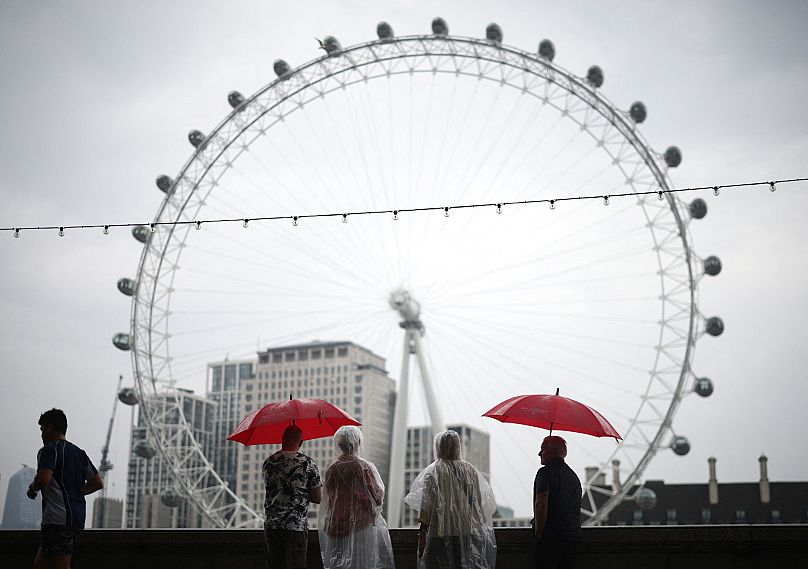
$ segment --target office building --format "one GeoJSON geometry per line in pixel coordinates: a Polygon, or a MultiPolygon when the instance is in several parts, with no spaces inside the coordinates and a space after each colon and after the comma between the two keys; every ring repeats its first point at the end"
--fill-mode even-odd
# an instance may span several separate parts
{"type": "Polygon", "coordinates": [[[40,492],[35,500],[30,500],[26,495],[27,488],[34,479],[36,472],[34,468],[24,465],[9,478],[3,514],[2,529],[39,529],[42,517],[42,501],[40,492]]]}
{"type": "MultiPolygon", "coordinates": [[[[128,469],[125,523],[126,528],[192,528],[207,527],[208,522],[193,504],[171,492],[176,486],[169,467],[156,448],[156,443],[149,439],[143,408],[139,405],[137,423],[133,428],[128,469]]],[[[173,435],[180,431],[180,420],[176,412],[177,405],[182,408],[184,419],[190,427],[196,442],[207,456],[212,450],[213,425],[216,404],[188,390],[178,389],[171,392],[158,395],[149,403],[164,420],[162,428],[169,444],[187,444],[187,440],[173,435]],[[176,431],[172,432],[172,425],[176,425],[176,431]]]]}
{"type": "MultiPolygon", "coordinates": [[[[269,402],[293,398],[317,398],[326,400],[346,411],[362,423],[363,439],[362,456],[375,464],[386,484],[388,472],[394,397],[394,383],[385,370],[385,359],[349,341],[337,342],[316,342],[272,348],[259,352],[254,377],[241,379],[241,418],[269,402]]],[[[263,513],[264,491],[262,468],[265,458],[277,450],[280,445],[262,445],[241,448],[237,472],[238,493],[252,509],[263,513]]],[[[333,439],[329,438],[304,441],[301,452],[312,457],[322,471],[338,455],[333,439]]],[[[310,511],[310,525],[316,524],[316,507],[310,511]]]]}

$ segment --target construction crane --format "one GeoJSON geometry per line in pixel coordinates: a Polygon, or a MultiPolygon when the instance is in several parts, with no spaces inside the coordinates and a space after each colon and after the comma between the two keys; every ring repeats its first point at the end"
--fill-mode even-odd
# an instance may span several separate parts
{"type": "Polygon", "coordinates": [[[118,394],[121,389],[123,375],[119,375],[119,379],[115,393],[115,398],[106,436],[105,443],[102,449],[102,454],[98,469],[99,473],[104,481],[104,485],[100,493],[97,503],[99,507],[99,512],[96,518],[99,526],[103,527],[105,518],[106,501],[108,485],[106,479],[106,473],[113,469],[113,464],[108,460],[108,456],[110,444],[118,401],[118,394]]]}

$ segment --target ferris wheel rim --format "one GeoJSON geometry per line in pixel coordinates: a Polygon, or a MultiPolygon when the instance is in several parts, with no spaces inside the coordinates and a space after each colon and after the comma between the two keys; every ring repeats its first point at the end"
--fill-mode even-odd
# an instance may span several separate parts
{"type": "MultiPolygon", "coordinates": [[[[619,133],[633,145],[662,190],[668,189],[667,175],[659,168],[650,146],[637,129],[629,124],[626,115],[582,79],[565,70],[553,62],[519,49],[486,40],[456,36],[415,35],[376,40],[341,49],[337,55],[328,54],[305,63],[268,84],[244,102],[241,110],[235,109],[206,137],[204,145],[193,153],[180,171],[174,186],[169,190],[154,220],[162,222],[164,213],[169,211],[177,184],[184,180],[189,180],[188,174],[193,166],[201,163],[203,172],[196,180],[185,201],[175,208],[173,222],[182,221],[185,210],[196,206],[190,200],[199,189],[199,183],[222,158],[229,147],[254,123],[273,109],[267,108],[249,124],[243,123],[241,129],[230,137],[215,156],[204,156],[205,149],[211,147],[228,125],[238,122],[242,111],[260,97],[306,70],[315,69],[324,71],[317,82],[309,82],[296,91],[277,101],[278,106],[296,93],[310,89],[315,84],[359,68],[387,61],[403,60],[416,57],[445,56],[455,59],[483,60],[501,67],[520,68],[501,57],[481,57],[482,50],[505,54],[531,62],[545,69],[554,81],[566,80],[571,87],[567,92],[583,101],[583,94],[602,107],[594,109],[603,115],[607,111],[619,133]],[[401,46],[419,45],[425,48],[427,43],[434,45],[472,47],[472,53],[462,53],[452,50],[442,52],[405,53],[401,46]],[[344,57],[358,54],[366,49],[374,56],[358,65],[354,64],[331,71],[325,64],[344,57]],[[380,59],[373,48],[382,48],[399,48],[399,54],[380,59]]],[[[150,380],[153,388],[163,372],[155,369],[154,360],[157,350],[152,347],[152,335],[160,336],[159,326],[168,320],[168,315],[158,316],[155,323],[155,308],[161,297],[167,296],[166,314],[169,308],[175,271],[171,271],[171,281],[163,292],[158,289],[159,276],[163,273],[163,264],[169,250],[176,237],[174,233],[176,228],[185,235],[178,240],[181,249],[191,227],[171,225],[165,233],[161,224],[158,231],[164,238],[155,271],[157,276],[145,302],[140,302],[140,284],[144,282],[143,275],[148,272],[147,262],[154,232],[145,245],[138,267],[136,292],[133,296],[131,328],[133,366],[138,387],[147,401],[148,390],[142,380],[150,380]],[[140,318],[139,304],[148,310],[147,350],[143,350],[137,340],[142,323],[140,318]],[[139,357],[145,354],[148,365],[142,367],[139,357]]],[[[692,265],[692,250],[687,226],[678,210],[678,200],[668,195],[668,205],[675,218],[680,235],[690,282],[690,314],[686,354],[681,363],[681,372],[675,393],[668,407],[667,417],[671,419],[683,396],[684,381],[688,378],[693,345],[695,341],[695,324],[698,313],[695,302],[696,282],[692,265]]],[[[658,430],[655,440],[649,447],[648,462],[662,445],[661,439],[670,432],[670,423],[658,430]]],[[[164,344],[166,348],[163,367],[167,369],[171,379],[169,341],[170,335],[168,331],[156,345],[158,349],[164,344]]],[[[601,507],[593,516],[609,514],[605,507],[601,507]]],[[[404,69],[392,74],[414,73],[413,69],[404,69]]],[[[364,80],[381,78],[385,75],[365,76],[364,80]]],[[[164,453],[173,472],[175,463],[164,453]]],[[[227,492],[240,502],[238,495],[228,488],[227,492]]],[[[342,83],[344,88],[362,80],[342,83]]],[[[147,425],[152,429],[151,418],[147,412],[147,425]]],[[[319,93],[324,96],[339,87],[319,93]]],[[[221,482],[221,477],[211,468],[211,472],[221,482]]],[[[293,108],[279,118],[297,110],[293,108]]],[[[248,144],[235,156],[248,149],[248,144]]],[[[500,81],[512,87],[504,78],[500,81]]],[[[586,481],[585,485],[589,491],[590,482],[586,481]]],[[[641,477],[643,467],[635,478],[641,477]]],[[[169,452],[160,446],[161,453],[169,452]]],[[[456,74],[461,75],[461,70],[457,67],[456,74]]],[[[527,66],[520,71],[528,72],[527,66]]],[[[558,86],[565,89],[559,81],[558,86]]],[[[595,135],[587,128],[590,135],[595,135]]],[[[218,176],[224,175],[225,169],[218,176]]]]}

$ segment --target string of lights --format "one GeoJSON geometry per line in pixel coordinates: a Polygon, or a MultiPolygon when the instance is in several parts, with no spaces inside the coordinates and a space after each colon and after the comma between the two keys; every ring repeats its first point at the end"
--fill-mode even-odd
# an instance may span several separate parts
{"type": "Polygon", "coordinates": [[[175,226],[192,225],[199,231],[204,224],[227,223],[241,223],[245,229],[252,222],[279,221],[284,220],[292,221],[293,226],[298,226],[300,220],[308,219],[341,217],[343,223],[347,223],[349,217],[372,215],[392,215],[393,220],[398,220],[400,215],[405,213],[438,212],[442,211],[445,217],[449,217],[450,211],[477,208],[496,208],[496,212],[502,214],[504,206],[513,206],[547,204],[551,210],[555,210],[558,205],[564,202],[599,200],[607,207],[613,199],[654,195],[661,201],[665,199],[665,195],[712,190],[714,195],[718,196],[721,190],[749,188],[763,186],[774,192],[778,184],[784,184],[808,181],[807,177],[774,180],[679,188],[618,193],[603,195],[596,194],[528,200],[462,204],[394,209],[321,213],[294,215],[262,216],[169,221],[163,222],[91,224],[2,227],[0,231],[13,233],[14,238],[19,238],[22,231],[49,231],[58,230],[58,235],[63,237],[67,230],[78,230],[101,229],[106,236],[112,228],[126,228],[144,226],[154,231],[157,226],[175,226]]]}

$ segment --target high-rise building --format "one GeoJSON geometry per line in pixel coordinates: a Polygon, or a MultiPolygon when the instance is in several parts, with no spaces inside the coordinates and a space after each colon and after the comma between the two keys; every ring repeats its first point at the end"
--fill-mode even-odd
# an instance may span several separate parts
{"type": "MultiPolygon", "coordinates": [[[[434,436],[431,426],[409,427],[407,431],[407,441],[405,462],[404,495],[400,497],[401,501],[406,496],[413,482],[420,472],[434,460],[434,436]]],[[[484,432],[466,425],[448,425],[447,429],[456,431],[461,438],[462,458],[476,467],[486,479],[490,481],[490,439],[488,434],[484,432]]],[[[402,510],[402,518],[400,527],[408,527],[417,526],[417,512],[409,506],[404,506],[402,510]]],[[[390,527],[397,527],[389,519],[390,527]]]]}
{"type": "MultiPolygon", "coordinates": [[[[241,417],[245,416],[265,403],[290,398],[318,398],[326,400],[348,412],[363,424],[363,443],[362,456],[376,465],[383,479],[387,482],[394,397],[394,381],[387,375],[384,358],[352,342],[317,342],[272,348],[258,353],[258,361],[254,377],[241,379],[241,417]]],[[[262,466],[265,458],[278,449],[278,445],[264,446],[242,447],[237,472],[237,491],[252,509],[262,513],[265,490],[262,477],[262,466]]],[[[301,451],[313,458],[322,472],[338,453],[331,438],[305,441],[301,451]]],[[[316,507],[310,511],[310,524],[315,525],[316,507]]]]}
{"type": "Polygon", "coordinates": [[[111,528],[109,529],[121,528],[123,524],[123,500],[109,497],[98,497],[93,501],[92,528],[111,528]]]}
{"type": "MultiPolygon", "coordinates": [[[[177,495],[176,486],[169,467],[157,450],[154,442],[149,439],[142,405],[138,410],[137,424],[133,427],[128,472],[125,524],[127,528],[157,528],[161,527],[184,528],[207,527],[207,522],[195,506],[177,495]]],[[[169,393],[157,395],[150,404],[164,420],[162,428],[168,433],[166,439],[173,444],[188,444],[182,437],[171,435],[172,425],[176,425],[177,434],[181,429],[176,407],[181,406],[184,418],[190,427],[196,442],[207,456],[211,453],[213,433],[213,421],[216,404],[188,390],[179,389],[169,393]]]]}
{"type": "Polygon", "coordinates": [[[27,465],[24,466],[9,478],[3,515],[2,529],[38,529],[41,523],[42,515],[42,502],[41,493],[37,493],[37,498],[33,501],[26,496],[28,485],[33,481],[36,471],[27,465]]]}
{"type": "Polygon", "coordinates": [[[212,421],[213,437],[209,459],[220,477],[233,489],[237,489],[237,469],[243,446],[227,440],[228,436],[244,417],[242,413],[242,383],[255,378],[256,359],[233,361],[229,360],[208,364],[207,398],[216,404],[212,421]]]}

